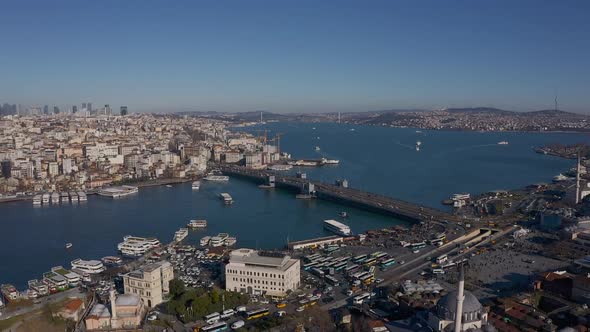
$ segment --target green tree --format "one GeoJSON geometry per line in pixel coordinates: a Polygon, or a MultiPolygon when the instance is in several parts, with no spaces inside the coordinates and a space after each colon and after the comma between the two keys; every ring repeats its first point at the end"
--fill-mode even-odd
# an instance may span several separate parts
{"type": "Polygon", "coordinates": [[[184,283],[180,280],[175,278],[175,279],[170,280],[169,285],[170,293],[174,299],[178,298],[185,292],[185,288],[184,283]]]}

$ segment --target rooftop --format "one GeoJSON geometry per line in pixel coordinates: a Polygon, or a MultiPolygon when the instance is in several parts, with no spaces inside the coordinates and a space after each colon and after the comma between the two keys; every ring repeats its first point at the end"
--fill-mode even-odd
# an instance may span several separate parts
{"type": "Polygon", "coordinates": [[[287,264],[291,261],[293,261],[290,256],[282,254],[274,254],[270,255],[266,253],[256,251],[256,250],[243,248],[232,251],[230,255],[230,263],[238,263],[249,265],[255,265],[268,267],[275,268],[286,269],[292,264],[287,264]]]}

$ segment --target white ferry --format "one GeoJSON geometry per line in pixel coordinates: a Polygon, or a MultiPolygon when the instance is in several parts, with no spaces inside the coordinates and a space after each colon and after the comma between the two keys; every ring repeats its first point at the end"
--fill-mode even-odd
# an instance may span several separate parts
{"type": "Polygon", "coordinates": [[[59,204],[59,194],[57,192],[53,192],[51,195],[51,203],[54,204],[59,204]]]}
{"type": "Polygon", "coordinates": [[[185,239],[188,235],[188,229],[186,228],[180,228],[179,230],[175,232],[174,239],[174,241],[179,242],[185,239]]]}
{"type": "Polygon", "coordinates": [[[224,204],[229,205],[233,203],[233,200],[231,196],[227,193],[221,193],[220,196],[221,199],[223,200],[224,204]]]}
{"type": "Polygon", "coordinates": [[[87,197],[86,193],[85,193],[81,191],[77,193],[79,198],[79,201],[87,201],[87,197]]]}
{"type": "Polygon", "coordinates": [[[267,167],[268,170],[277,171],[287,171],[292,169],[293,167],[292,165],[276,164],[277,165],[272,165],[267,167]]]}
{"type": "Polygon", "coordinates": [[[70,192],[69,194],[71,202],[78,202],[79,200],[78,194],[75,192],[70,192]]]}
{"type": "Polygon", "coordinates": [[[322,158],[321,161],[324,164],[339,164],[339,160],[331,159],[322,158]]]}
{"type": "Polygon", "coordinates": [[[106,270],[105,266],[103,264],[100,260],[87,260],[77,259],[71,262],[72,269],[73,268],[78,269],[84,272],[91,274],[97,274],[102,272],[106,270]]]}
{"type": "Polygon", "coordinates": [[[210,238],[209,245],[213,247],[218,247],[223,245],[225,240],[217,236],[214,236],[210,238]]]}
{"type": "Polygon", "coordinates": [[[118,243],[118,249],[123,255],[127,256],[136,257],[141,256],[151,249],[155,248],[160,246],[160,242],[155,238],[149,238],[135,237],[129,235],[124,237],[124,242],[118,243]]]}
{"type": "Polygon", "coordinates": [[[116,187],[112,187],[104,188],[98,191],[98,194],[102,196],[116,198],[124,197],[130,195],[137,193],[138,193],[138,187],[132,186],[122,185],[124,186],[116,187]]]}
{"type": "Polygon", "coordinates": [[[122,264],[123,262],[123,261],[120,257],[114,256],[106,256],[101,259],[104,264],[108,266],[117,266],[122,264]]]}
{"type": "Polygon", "coordinates": [[[229,181],[229,176],[219,175],[209,175],[202,179],[207,181],[224,182],[229,181]]]}
{"type": "Polygon", "coordinates": [[[507,145],[510,143],[507,141],[501,141],[496,144],[500,145],[507,145]]]}
{"type": "Polygon", "coordinates": [[[296,160],[298,161],[292,161],[288,162],[289,165],[296,166],[309,166],[313,167],[314,166],[318,166],[318,162],[316,161],[296,160]]]}
{"type": "Polygon", "coordinates": [[[351,229],[346,225],[342,223],[335,220],[324,220],[324,228],[336,234],[344,236],[348,236],[352,235],[351,229]]]}
{"type": "Polygon", "coordinates": [[[33,199],[33,205],[42,205],[42,195],[35,195],[33,199]]]}
{"type": "Polygon", "coordinates": [[[206,228],[207,226],[207,221],[205,220],[191,220],[187,225],[188,228],[193,228],[191,229],[200,228],[206,228]]]}
{"type": "Polygon", "coordinates": [[[237,242],[237,238],[235,237],[227,237],[224,242],[224,245],[227,246],[232,246],[236,244],[237,242]]]}
{"type": "Polygon", "coordinates": [[[319,146],[316,146],[315,149],[315,151],[320,151],[321,150],[319,146]]]}
{"type": "Polygon", "coordinates": [[[206,236],[202,238],[201,237],[200,244],[202,246],[207,246],[209,243],[211,239],[211,236],[206,236]]]}
{"type": "Polygon", "coordinates": [[[43,204],[48,204],[50,199],[50,195],[48,193],[44,193],[42,196],[42,200],[43,204]]]}
{"type": "Polygon", "coordinates": [[[192,189],[195,190],[199,190],[200,188],[200,181],[195,181],[193,182],[192,183],[192,189]]]}

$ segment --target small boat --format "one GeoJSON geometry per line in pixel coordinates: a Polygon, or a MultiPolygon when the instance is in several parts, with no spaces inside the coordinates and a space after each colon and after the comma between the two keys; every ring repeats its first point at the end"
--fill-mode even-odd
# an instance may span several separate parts
{"type": "Polygon", "coordinates": [[[73,244],[71,243],[67,243],[65,246],[66,249],[69,249],[73,247],[73,244]]]}
{"type": "Polygon", "coordinates": [[[348,216],[347,212],[343,211],[339,213],[340,217],[345,218],[349,217],[348,216]]]}
{"type": "Polygon", "coordinates": [[[192,182],[192,190],[199,190],[200,188],[200,181],[196,181],[192,182]]]}
{"type": "Polygon", "coordinates": [[[192,229],[205,228],[207,227],[207,221],[205,220],[190,220],[190,221],[187,225],[187,227],[192,229]]]}
{"type": "Polygon", "coordinates": [[[500,145],[507,145],[510,143],[507,141],[501,141],[496,144],[500,145]]]}
{"type": "Polygon", "coordinates": [[[224,204],[229,205],[233,204],[233,198],[227,193],[222,193],[219,195],[222,200],[223,200],[224,204]]]}
{"type": "Polygon", "coordinates": [[[320,151],[320,147],[318,146],[316,146],[315,149],[315,151],[320,151]]]}
{"type": "Polygon", "coordinates": [[[422,141],[417,141],[415,147],[416,151],[420,151],[420,147],[422,143],[420,142],[422,141]]]}
{"type": "Polygon", "coordinates": [[[166,186],[166,187],[171,188],[173,186],[169,184],[167,185],[166,186]]]}

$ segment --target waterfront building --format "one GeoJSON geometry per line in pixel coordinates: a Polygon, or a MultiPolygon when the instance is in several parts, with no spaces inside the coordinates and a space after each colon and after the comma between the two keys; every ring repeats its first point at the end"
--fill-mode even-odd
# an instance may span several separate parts
{"type": "Polygon", "coordinates": [[[251,249],[239,249],[231,252],[229,262],[225,267],[226,290],[245,292],[252,294],[264,294],[272,296],[285,296],[287,292],[296,290],[300,285],[300,261],[282,253],[266,252],[258,251],[251,249]]]}
{"type": "Polygon", "coordinates": [[[169,293],[169,283],[174,277],[172,265],[169,262],[165,261],[156,263],[145,265],[139,269],[128,273],[123,276],[125,294],[131,294],[138,295],[148,307],[153,307],[163,302],[164,294],[169,293]]]}

